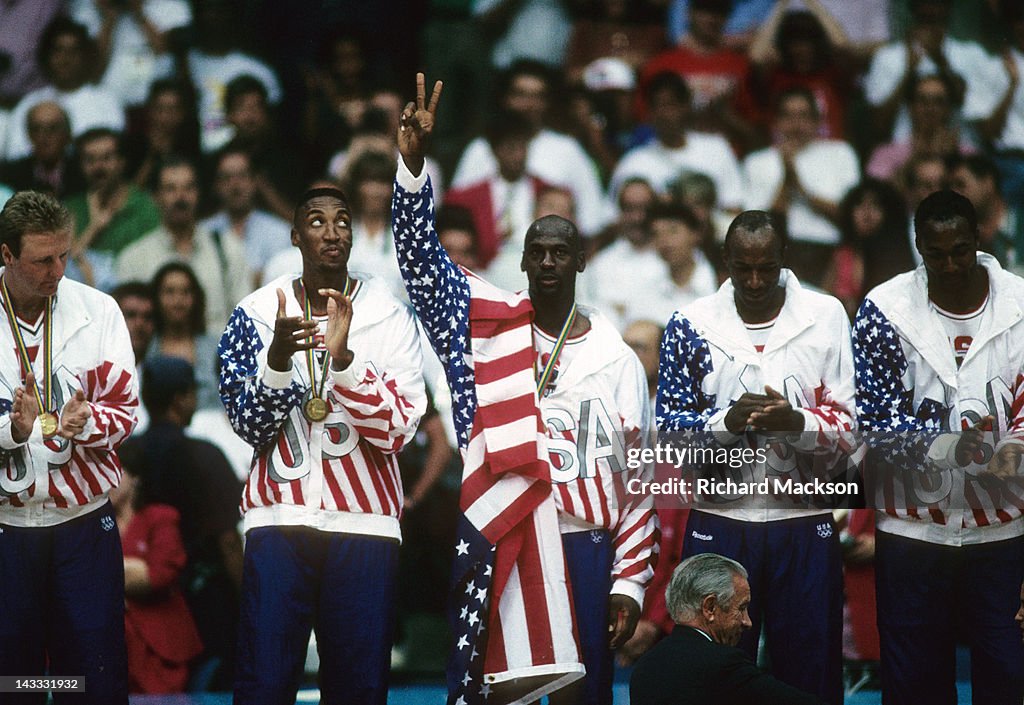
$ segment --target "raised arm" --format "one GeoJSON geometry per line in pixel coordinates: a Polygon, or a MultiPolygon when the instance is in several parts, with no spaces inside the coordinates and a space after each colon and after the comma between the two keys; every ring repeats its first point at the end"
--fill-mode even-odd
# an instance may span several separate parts
{"type": "Polygon", "coordinates": [[[411,302],[436,353],[448,369],[452,351],[468,352],[468,325],[469,287],[466,274],[455,265],[441,245],[435,227],[435,213],[432,186],[423,169],[426,145],[434,125],[434,117],[441,91],[442,82],[437,82],[428,104],[425,98],[424,76],[421,72],[417,77],[417,100],[406,105],[401,116],[398,140],[401,157],[399,162],[392,204],[392,221],[399,266],[411,302]]]}

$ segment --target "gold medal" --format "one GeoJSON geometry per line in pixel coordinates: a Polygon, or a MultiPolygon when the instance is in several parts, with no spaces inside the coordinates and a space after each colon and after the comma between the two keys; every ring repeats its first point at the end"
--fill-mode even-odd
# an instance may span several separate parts
{"type": "MultiPolygon", "coordinates": [[[[43,342],[42,346],[43,368],[42,376],[43,387],[41,391],[37,378],[33,385],[32,392],[36,399],[40,423],[44,437],[50,438],[57,433],[58,425],[56,414],[42,410],[56,407],[53,402],[52,325],[53,297],[49,296],[43,314],[43,342]]],[[[18,324],[15,311],[4,278],[0,276],[0,295],[16,347],[21,367],[22,374],[26,377],[33,371],[32,363],[25,342],[18,324]]]]}
{"type": "Polygon", "coordinates": [[[42,433],[45,438],[50,438],[56,435],[58,428],[58,420],[56,414],[48,412],[45,412],[40,414],[38,418],[39,420],[42,433]]]}
{"type": "Polygon", "coordinates": [[[322,422],[327,416],[328,411],[326,401],[320,397],[313,396],[305,402],[303,409],[303,413],[306,419],[312,422],[322,422]]]}
{"type": "MultiPolygon", "coordinates": [[[[319,384],[317,380],[315,358],[315,351],[311,348],[306,351],[307,366],[310,382],[310,391],[311,397],[303,403],[302,412],[304,417],[311,422],[322,422],[328,416],[328,406],[324,391],[331,359],[329,352],[325,354],[321,368],[319,384]]],[[[305,288],[301,281],[304,303],[304,312],[306,320],[313,320],[312,305],[311,301],[305,293],[305,288]]],[[[351,288],[351,279],[347,277],[342,296],[349,296],[351,288]]]]}

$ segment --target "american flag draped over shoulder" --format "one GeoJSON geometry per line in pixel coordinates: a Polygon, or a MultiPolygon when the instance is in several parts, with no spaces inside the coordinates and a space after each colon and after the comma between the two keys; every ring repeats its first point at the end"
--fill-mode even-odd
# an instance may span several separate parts
{"type": "Polygon", "coordinates": [[[535,699],[583,676],[575,631],[571,599],[546,454],[547,446],[536,400],[533,370],[532,307],[526,294],[514,295],[496,288],[455,265],[440,244],[434,225],[433,193],[429,178],[411,176],[400,159],[391,210],[398,263],[411,301],[433,347],[445,368],[452,394],[454,420],[464,460],[463,484],[455,563],[452,624],[455,642],[448,670],[449,704],[485,703],[494,684],[518,677],[536,676],[547,685],[531,696],[535,699]]]}
{"type": "Polygon", "coordinates": [[[449,702],[458,705],[486,701],[492,684],[520,677],[541,676],[530,700],[554,691],[584,675],[573,623],[572,606],[551,484],[543,424],[536,401],[531,328],[533,309],[526,294],[510,295],[470,275],[470,325],[478,406],[465,454],[455,566],[455,612],[453,616],[456,643],[448,674],[449,702]]]}

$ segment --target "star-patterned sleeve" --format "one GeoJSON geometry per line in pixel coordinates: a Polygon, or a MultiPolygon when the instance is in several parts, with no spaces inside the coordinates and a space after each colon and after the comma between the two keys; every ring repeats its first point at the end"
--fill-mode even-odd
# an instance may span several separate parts
{"type": "Polygon", "coordinates": [[[265,365],[265,354],[261,365],[260,358],[265,344],[253,321],[240,305],[235,310],[219,343],[218,352],[220,363],[219,393],[232,426],[237,434],[255,449],[262,448],[274,440],[289,411],[300,403],[302,391],[295,381],[283,388],[270,387],[262,380],[262,369],[265,365]]]}
{"type": "Polygon", "coordinates": [[[931,444],[943,431],[941,424],[944,408],[928,399],[914,412],[914,391],[904,387],[902,379],[908,368],[900,337],[887,318],[872,300],[866,299],[860,307],[853,327],[852,344],[854,355],[857,417],[864,439],[887,461],[901,467],[924,469],[931,444]]]}
{"type": "Polygon", "coordinates": [[[659,433],[686,432],[709,430],[710,418],[720,411],[716,406],[716,396],[704,394],[701,382],[712,370],[711,354],[707,342],[700,338],[687,319],[677,312],[670,320],[661,343],[660,353],[656,419],[659,433]]]}
{"type": "Polygon", "coordinates": [[[469,332],[468,311],[470,292],[466,274],[456,266],[440,243],[435,227],[435,216],[432,184],[427,176],[413,177],[403,163],[400,159],[392,203],[392,221],[399,267],[411,302],[435,351],[446,368],[451,354],[468,346],[469,332]]]}
{"type": "Polygon", "coordinates": [[[435,227],[432,185],[426,174],[413,177],[400,158],[392,202],[392,223],[399,266],[410,299],[434,351],[443,365],[452,394],[454,424],[461,446],[465,447],[476,408],[469,327],[470,286],[465,273],[454,264],[440,243],[435,227]]]}

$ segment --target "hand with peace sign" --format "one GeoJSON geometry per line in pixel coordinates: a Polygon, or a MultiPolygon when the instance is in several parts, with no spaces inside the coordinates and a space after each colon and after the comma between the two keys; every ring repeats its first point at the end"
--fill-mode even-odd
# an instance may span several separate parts
{"type": "Polygon", "coordinates": [[[435,83],[428,104],[426,101],[424,73],[417,73],[416,78],[417,91],[416,102],[407,103],[401,114],[398,135],[398,143],[400,152],[406,165],[412,174],[419,175],[423,167],[427,142],[434,126],[436,110],[443,86],[441,80],[435,83]]]}

